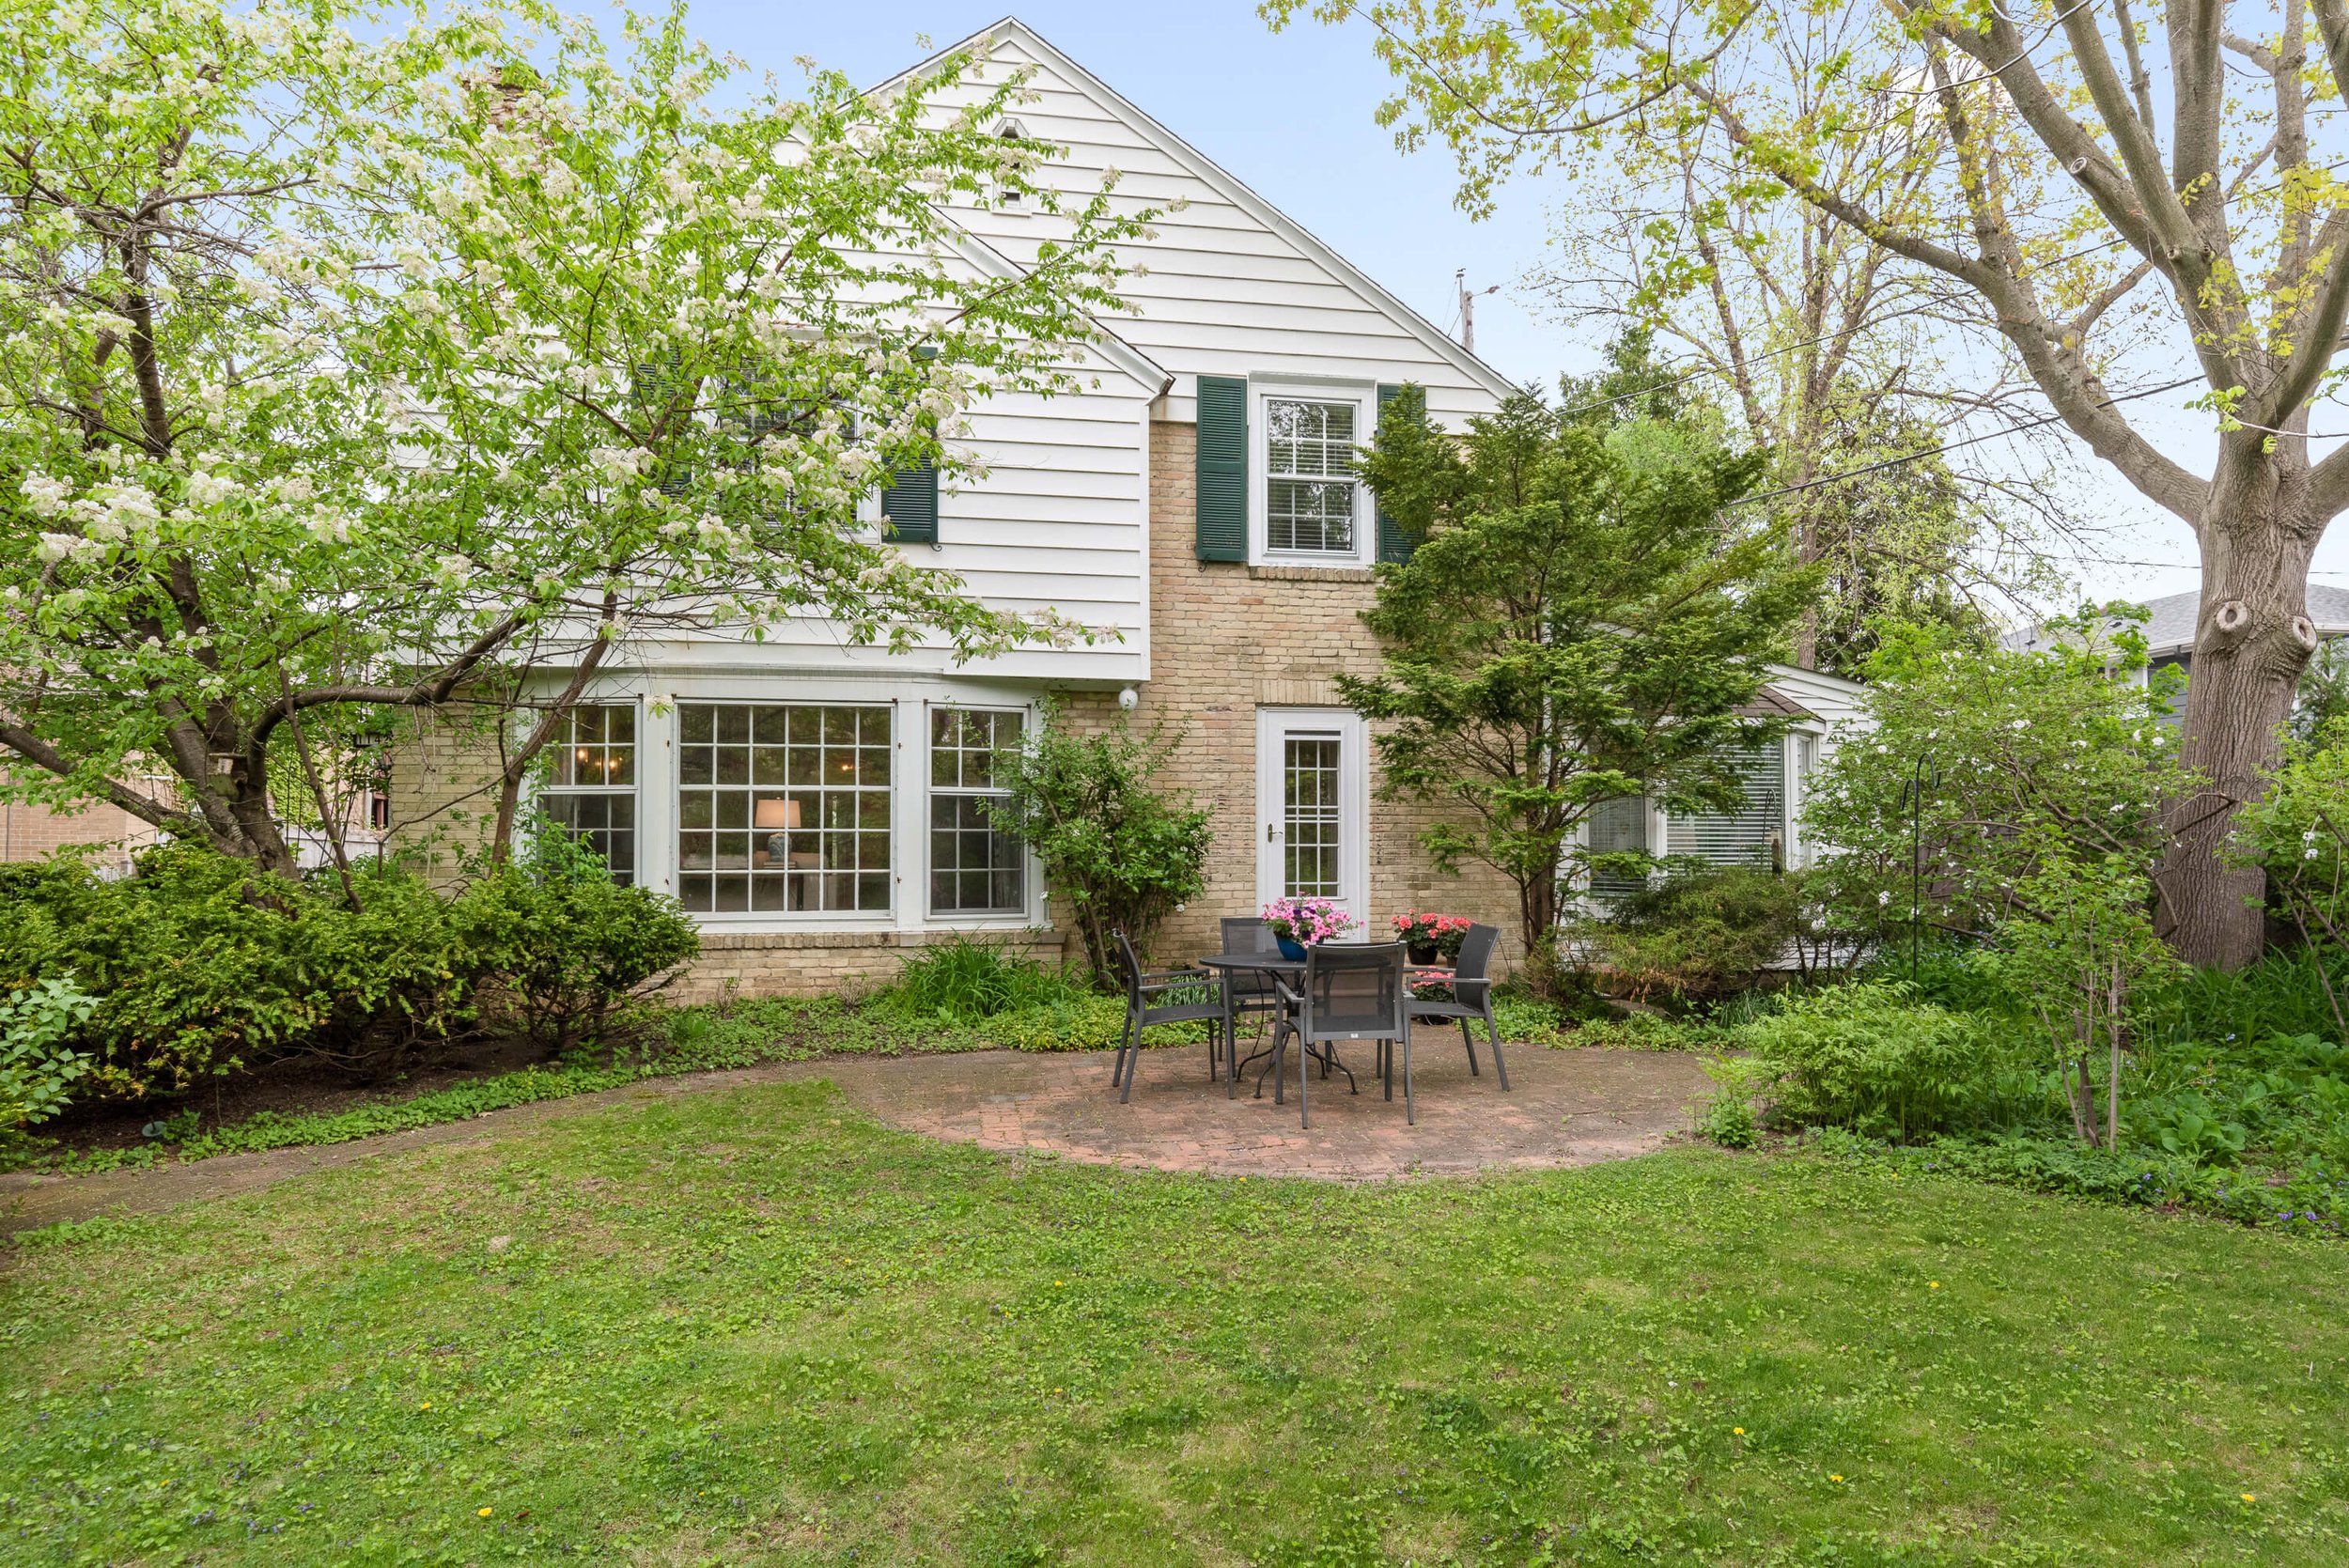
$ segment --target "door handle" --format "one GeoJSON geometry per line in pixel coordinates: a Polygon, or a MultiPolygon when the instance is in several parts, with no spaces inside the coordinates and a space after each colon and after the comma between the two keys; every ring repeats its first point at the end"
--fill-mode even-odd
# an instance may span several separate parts
{"type": "Polygon", "coordinates": [[[1275,824],[1268,823],[1266,837],[1268,843],[1274,842],[1280,837],[1280,828],[1275,824]]]}

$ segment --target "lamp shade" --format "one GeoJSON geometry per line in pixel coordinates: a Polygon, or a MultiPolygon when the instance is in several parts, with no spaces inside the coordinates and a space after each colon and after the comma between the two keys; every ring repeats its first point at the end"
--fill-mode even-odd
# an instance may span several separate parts
{"type": "Polygon", "coordinates": [[[754,810],[754,827],[761,831],[796,830],[801,826],[800,802],[785,798],[768,797],[756,800],[754,810]]]}

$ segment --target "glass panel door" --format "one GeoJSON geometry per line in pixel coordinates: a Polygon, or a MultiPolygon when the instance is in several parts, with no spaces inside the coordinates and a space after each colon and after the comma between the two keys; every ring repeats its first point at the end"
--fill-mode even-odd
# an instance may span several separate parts
{"type": "Polygon", "coordinates": [[[1344,831],[1340,786],[1342,745],[1339,736],[1289,733],[1283,737],[1283,894],[1340,898],[1344,893],[1341,862],[1344,831]]]}
{"type": "Polygon", "coordinates": [[[1367,768],[1366,733],[1360,716],[1340,708],[1259,708],[1258,713],[1258,903],[1286,896],[1319,896],[1340,901],[1358,921],[1368,920],[1367,768]]]}

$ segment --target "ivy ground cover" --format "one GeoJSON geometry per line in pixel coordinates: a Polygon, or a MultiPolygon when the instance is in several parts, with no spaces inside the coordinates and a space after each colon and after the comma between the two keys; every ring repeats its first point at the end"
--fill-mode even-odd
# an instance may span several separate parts
{"type": "Polygon", "coordinates": [[[1166,1176],[1005,1157],[883,1129],[817,1083],[589,1110],[491,1143],[423,1150],[167,1216],[35,1233],[0,1276],[0,1559],[10,1562],[1254,1564],[2339,1562],[2349,1550],[2349,1343],[2340,1245],[1809,1160],[1688,1151],[1585,1171],[1377,1187],[1166,1176]]]}

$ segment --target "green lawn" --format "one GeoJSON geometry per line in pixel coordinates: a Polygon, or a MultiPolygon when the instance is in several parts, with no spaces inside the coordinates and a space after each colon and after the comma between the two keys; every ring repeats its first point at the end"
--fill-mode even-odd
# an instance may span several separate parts
{"type": "Polygon", "coordinates": [[[874,1125],[818,1084],[634,1104],[558,1120],[489,1146],[431,1150],[164,1218],[39,1235],[0,1285],[0,1561],[172,1563],[485,1562],[524,1558],[641,1563],[2182,1563],[2340,1564],[2349,1553],[2349,1253],[2332,1245],[1928,1179],[1690,1151],[1579,1172],[1377,1188],[1128,1174],[933,1144],[874,1125]]]}

